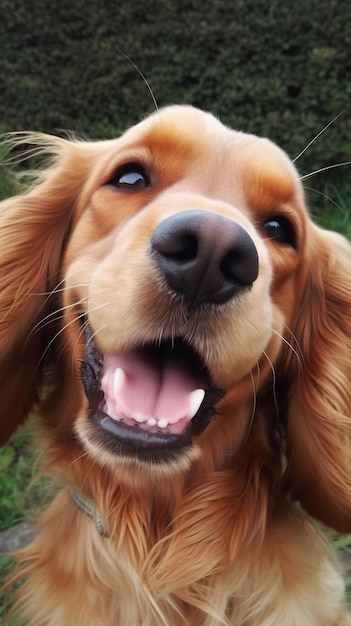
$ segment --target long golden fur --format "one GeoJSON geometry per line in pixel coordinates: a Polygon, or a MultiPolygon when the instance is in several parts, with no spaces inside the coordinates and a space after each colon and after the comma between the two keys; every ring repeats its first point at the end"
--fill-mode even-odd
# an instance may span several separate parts
{"type": "Polygon", "coordinates": [[[183,106],[162,109],[115,140],[92,143],[42,136],[30,137],[52,160],[27,193],[2,202],[0,218],[0,376],[1,438],[4,442],[34,407],[41,425],[45,464],[66,486],[39,520],[36,539],[20,553],[20,577],[26,578],[18,596],[21,611],[30,626],[349,626],[342,577],[331,550],[309,515],[340,531],[351,531],[351,247],[346,240],[313,224],[306,210],[300,178],[287,156],[270,141],[230,130],[209,114],[183,106]],[[92,418],[85,388],[96,390],[83,366],[92,345],[104,359],[152,345],[155,351],[164,342],[182,343],[181,350],[191,350],[191,368],[202,363],[209,385],[221,393],[213,396],[213,413],[185,445],[159,450],[155,438],[164,427],[150,426],[151,443],[135,443],[133,433],[147,430],[145,424],[132,426],[132,447],[116,437],[114,418],[111,432],[92,418]],[[229,227],[250,246],[250,279],[222,301],[211,289],[199,298],[208,270],[183,292],[172,286],[161,270],[169,253],[156,251],[155,234],[172,238],[164,223],[177,224],[178,213],[185,224],[206,225],[206,234],[220,247],[229,227]],[[90,501],[103,523],[102,537],[94,520],[74,502],[72,491],[90,501]]]}

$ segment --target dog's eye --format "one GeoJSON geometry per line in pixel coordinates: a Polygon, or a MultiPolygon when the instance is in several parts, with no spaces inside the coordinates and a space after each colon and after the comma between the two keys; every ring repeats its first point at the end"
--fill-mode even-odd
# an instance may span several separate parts
{"type": "Polygon", "coordinates": [[[282,216],[273,216],[266,221],[263,225],[263,228],[268,238],[273,241],[280,244],[284,245],[288,245],[295,248],[296,246],[296,239],[295,232],[294,228],[292,224],[286,217],[282,216]]]}
{"type": "Polygon", "coordinates": [[[129,164],[126,164],[119,168],[113,175],[107,183],[115,187],[124,191],[138,191],[149,187],[150,183],[149,179],[142,165],[133,163],[129,164]]]}

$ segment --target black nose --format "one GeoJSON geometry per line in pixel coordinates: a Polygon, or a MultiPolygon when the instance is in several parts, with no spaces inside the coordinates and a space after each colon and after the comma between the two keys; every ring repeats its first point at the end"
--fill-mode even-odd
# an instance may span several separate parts
{"type": "Polygon", "coordinates": [[[158,225],[151,238],[152,252],[170,289],[184,296],[189,305],[196,306],[205,302],[220,304],[226,302],[234,296],[251,287],[258,275],[258,257],[256,247],[249,234],[237,223],[225,217],[205,211],[190,211],[176,214],[166,219],[158,225]]]}

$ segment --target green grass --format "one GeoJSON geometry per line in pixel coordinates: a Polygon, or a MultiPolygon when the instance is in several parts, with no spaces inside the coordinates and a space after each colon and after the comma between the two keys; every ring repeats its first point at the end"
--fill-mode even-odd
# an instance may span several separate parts
{"type": "MultiPolygon", "coordinates": [[[[50,501],[55,491],[51,479],[45,476],[35,481],[35,475],[37,471],[36,464],[38,452],[35,442],[35,432],[34,427],[30,424],[19,430],[7,445],[0,449],[0,531],[10,528],[22,521],[34,518],[39,511],[50,501]]],[[[5,554],[0,554],[0,625],[4,616],[6,597],[7,593],[1,593],[1,587],[6,580],[14,564],[12,558],[5,554]]],[[[13,619],[8,626],[19,626],[13,619]]]]}
{"type": "MultiPolygon", "coordinates": [[[[4,584],[5,581],[10,573],[12,569],[14,564],[13,560],[9,557],[0,555],[0,585],[4,584]]],[[[2,624],[5,617],[6,606],[7,604],[7,600],[10,596],[10,592],[2,592],[0,595],[0,624],[2,624]]],[[[17,621],[15,617],[5,624],[11,626],[20,626],[17,621]]]]}
{"type": "Polygon", "coordinates": [[[322,192],[310,188],[306,188],[309,208],[313,220],[323,228],[333,230],[341,233],[351,240],[351,165],[347,175],[344,179],[326,183],[322,192]]]}
{"type": "Polygon", "coordinates": [[[33,486],[30,488],[34,476],[36,461],[38,453],[33,442],[32,427],[26,427],[18,432],[7,445],[0,449],[0,474],[2,478],[0,482],[0,531],[4,530],[26,518],[30,509],[40,508],[43,502],[47,501],[48,479],[44,477],[38,481],[34,481],[33,486]]]}

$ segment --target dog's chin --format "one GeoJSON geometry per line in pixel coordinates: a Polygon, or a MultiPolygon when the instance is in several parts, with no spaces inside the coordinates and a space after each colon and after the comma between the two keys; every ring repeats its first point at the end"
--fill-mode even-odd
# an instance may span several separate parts
{"type": "Polygon", "coordinates": [[[86,422],[80,429],[83,440],[90,451],[111,463],[137,464],[157,466],[175,465],[182,466],[184,462],[196,456],[195,438],[204,432],[215,416],[216,405],[224,393],[211,384],[211,377],[198,354],[180,339],[141,346],[123,354],[105,355],[100,351],[93,338],[90,328],[85,325],[85,353],[81,369],[82,379],[89,406],[88,416],[84,418],[86,422]]]}

